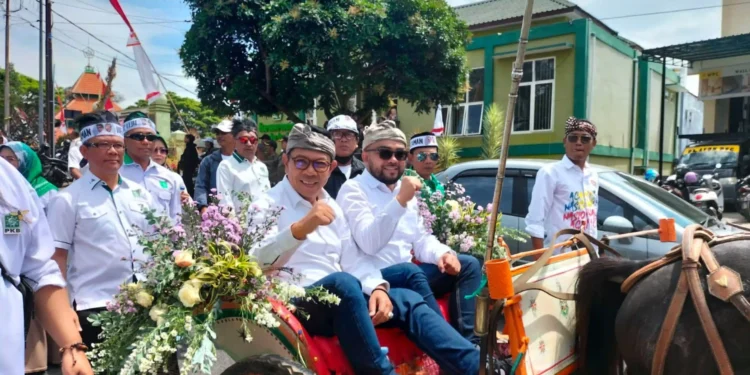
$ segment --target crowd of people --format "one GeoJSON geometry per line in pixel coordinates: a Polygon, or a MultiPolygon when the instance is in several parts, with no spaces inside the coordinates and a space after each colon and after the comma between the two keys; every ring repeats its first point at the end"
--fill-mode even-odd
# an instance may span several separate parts
{"type": "MultiPolygon", "coordinates": [[[[260,134],[253,120],[225,120],[212,127],[218,147],[207,151],[207,143],[186,135],[187,148],[179,164],[181,175],[165,167],[169,145],[157,134],[155,124],[142,112],[131,113],[121,124],[111,112],[101,111],[80,116],[75,121],[77,138],[69,153],[69,168],[76,181],[60,191],[41,177],[41,164],[35,152],[22,143],[10,142],[0,146],[0,213],[4,218],[0,255],[4,279],[0,286],[0,306],[10,306],[9,318],[1,323],[0,336],[11,348],[0,352],[0,373],[20,373],[24,367],[24,307],[17,289],[23,275],[34,282],[37,330],[45,329],[60,347],[64,374],[91,374],[84,352],[99,340],[100,329],[86,318],[103,310],[124,282],[143,280],[138,266],[149,258],[138,243],[139,234],[148,233],[147,210],[179,222],[183,203],[193,200],[201,211],[207,206],[211,195],[217,193],[220,203],[239,211],[241,194],[252,198],[256,220],[283,208],[265,240],[252,251],[264,266],[290,269],[304,276],[288,279],[305,288],[322,286],[341,298],[339,306],[297,301],[309,317],[300,321],[314,335],[336,335],[357,374],[395,374],[395,370],[378,343],[375,326],[399,327],[448,373],[477,373],[480,364],[478,340],[474,333],[475,301],[463,298],[481,287],[481,262],[472,256],[456,253],[424,229],[416,198],[445,190],[434,174],[440,156],[437,140],[433,133],[420,133],[409,138],[389,119],[364,129],[344,114],[330,119],[324,128],[297,123],[282,141],[280,154],[276,142],[260,134]],[[448,295],[451,321],[444,321],[437,299],[448,295]],[[407,162],[414,173],[406,176],[407,162]]],[[[535,246],[542,246],[545,237],[566,226],[567,213],[594,215],[586,231],[596,231],[596,176],[585,161],[596,143],[596,129],[589,121],[570,119],[566,128],[564,160],[539,172],[527,221],[535,246]],[[571,206],[572,200],[582,197],[583,204],[571,206]]],[[[38,345],[27,339],[26,372],[40,371],[28,363],[38,345]]],[[[510,370],[508,361],[496,359],[497,374],[510,370]]]]}

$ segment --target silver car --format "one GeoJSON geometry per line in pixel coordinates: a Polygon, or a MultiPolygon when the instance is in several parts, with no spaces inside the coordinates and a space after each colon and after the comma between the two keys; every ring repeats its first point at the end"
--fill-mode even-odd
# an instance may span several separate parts
{"type": "MultiPolygon", "coordinates": [[[[736,232],[740,229],[728,226],[661,188],[642,179],[607,167],[593,165],[594,170],[598,173],[600,186],[597,222],[600,238],[606,235],[618,234],[658,228],[659,218],[674,218],[678,242],[680,241],[684,228],[691,224],[701,224],[708,227],[717,234],[728,234],[736,232]]],[[[509,159],[506,165],[506,172],[500,206],[503,226],[523,231],[537,171],[545,165],[557,161],[534,159],[509,159]]],[[[492,202],[498,165],[498,160],[483,160],[457,164],[440,173],[438,177],[443,183],[452,182],[461,184],[474,202],[483,206],[492,202]]],[[[652,236],[641,236],[613,241],[611,245],[625,257],[635,260],[647,259],[661,256],[678,243],[661,243],[657,234],[652,236]]],[[[525,242],[515,241],[507,241],[513,253],[531,250],[531,240],[525,242]]]]}

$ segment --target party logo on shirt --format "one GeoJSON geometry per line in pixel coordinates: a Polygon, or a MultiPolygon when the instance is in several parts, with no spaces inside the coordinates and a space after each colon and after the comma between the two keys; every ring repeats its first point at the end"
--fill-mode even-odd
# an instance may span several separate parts
{"type": "Polygon", "coordinates": [[[165,181],[161,180],[160,183],[161,188],[166,189],[168,189],[168,183],[165,181]]]}
{"type": "Polygon", "coordinates": [[[4,216],[4,234],[21,234],[21,223],[24,219],[24,215],[29,211],[25,210],[23,211],[19,211],[10,213],[4,216]]]}
{"type": "Polygon", "coordinates": [[[141,198],[141,190],[139,189],[135,189],[137,190],[133,190],[132,193],[134,198],[141,198]]]}

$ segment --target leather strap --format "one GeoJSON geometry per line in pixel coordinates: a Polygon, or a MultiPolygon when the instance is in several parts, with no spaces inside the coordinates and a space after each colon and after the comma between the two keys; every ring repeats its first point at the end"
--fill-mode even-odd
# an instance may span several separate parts
{"type": "Polygon", "coordinates": [[[688,292],[687,278],[685,274],[681,273],[675,292],[673,295],[658,338],[652,363],[652,375],[662,375],[669,346],[671,345],[676,326],[682,311],[688,292]]]}

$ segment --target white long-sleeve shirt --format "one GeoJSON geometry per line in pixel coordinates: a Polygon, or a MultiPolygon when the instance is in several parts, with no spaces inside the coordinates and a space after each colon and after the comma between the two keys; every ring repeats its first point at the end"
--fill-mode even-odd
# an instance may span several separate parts
{"type": "Polygon", "coordinates": [[[123,177],[140,185],[148,191],[153,199],[154,207],[151,209],[157,209],[157,215],[163,216],[167,216],[175,222],[179,222],[179,217],[182,213],[181,193],[184,188],[184,184],[182,179],[179,175],[156,163],[151,161],[145,170],[126,153],[121,167],[119,172],[123,177]]]}
{"type": "Polygon", "coordinates": [[[0,157],[0,213],[0,260],[13,280],[13,284],[0,276],[0,310],[3,316],[0,320],[0,340],[3,344],[3,350],[0,350],[0,374],[24,374],[24,315],[21,295],[14,285],[20,280],[18,275],[23,275],[36,282],[35,291],[45,286],[56,286],[64,288],[66,284],[56,263],[51,258],[54,253],[54,246],[45,214],[36,197],[36,193],[26,179],[11,165],[0,157]],[[20,210],[21,218],[17,217],[20,210]]]}
{"type": "Polygon", "coordinates": [[[334,211],[335,219],[330,225],[320,226],[304,240],[298,240],[291,234],[291,226],[305,216],[313,206],[298,194],[286,178],[252,204],[248,217],[252,218],[250,230],[259,225],[265,224],[270,213],[281,208],[281,213],[274,225],[270,227],[265,239],[253,249],[253,253],[258,259],[262,266],[284,267],[291,270],[294,276],[302,276],[297,281],[288,272],[280,271],[279,277],[304,287],[310,285],[335,272],[347,272],[359,279],[364,293],[369,295],[376,286],[382,285],[389,289],[388,283],[383,279],[379,269],[374,266],[374,262],[358,249],[353,239],[342,210],[330,196],[323,189],[320,199],[324,200],[334,211]]]}
{"type": "Polygon", "coordinates": [[[220,204],[230,206],[234,208],[235,212],[241,208],[241,204],[238,194],[243,193],[249,194],[253,201],[270,189],[269,173],[265,164],[256,158],[251,162],[240,155],[235,151],[232,156],[222,161],[217,168],[217,191],[221,196],[220,204]]]}
{"type": "Polygon", "coordinates": [[[416,196],[404,207],[395,199],[401,187],[400,180],[393,191],[365,170],[361,175],[347,181],[341,188],[337,197],[337,202],[344,212],[355,242],[366,253],[375,257],[377,267],[381,269],[400,263],[412,262],[412,249],[417,260],[424,263],[437,264],[442,255],[453,250],[439,242],[437,238],[427,232],[418,210],[416,196]]]}
{"type": "MultiPolygon", "coordinates": [[[[585,232],[595,237],[597,236],[597,224],[598,192],[599,186],[597,173],[586,163],[583,170],[572,162],[568,157],[564,156],[561,161],[546,165],[538,171],[526,219],[526,230],[532,237],[544,239],[545,246],[549,245],[552,236],[560,230],[569,228],[580,229],[585,220],[585,232]]],[[[558,237],[557,242],[565,241],[569,236],[558,237]]]]}

